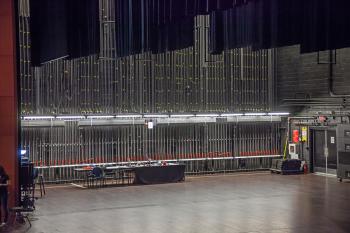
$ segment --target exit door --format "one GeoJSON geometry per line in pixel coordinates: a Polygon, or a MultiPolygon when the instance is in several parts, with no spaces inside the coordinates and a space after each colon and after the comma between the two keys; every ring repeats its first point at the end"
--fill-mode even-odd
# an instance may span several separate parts
{"type": "Polygon", "coordinates": [[[313,157],[314,171],[317,172],[328,172],[326,173],[336,174],[337,164],[337,151],[336,130],[314,130],[313,145],[313,157]],[[327,154],[327,147],[328,149],[328,157],[327,154]]]}

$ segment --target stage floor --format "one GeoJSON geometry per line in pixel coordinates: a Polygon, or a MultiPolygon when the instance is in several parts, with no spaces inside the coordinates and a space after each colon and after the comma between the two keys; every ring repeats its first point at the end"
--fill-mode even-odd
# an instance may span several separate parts
{"type": "MultiPolygon", "coordinates": [[[[235,233],[301,233],[322,232],[341,233],[350,232],[350,183],[338,183],[336,179],[313,175],[285,176],[267,173],[244,173],[215,176],[186,178],[185,182],[179,183],[154,185],[115,187],[96,189],[84,189],[74,186],[57,186],[47,188],[47,195],[36,202],[37,211],[32,222],[33,226],[27,233],[49,233],[53,232],[80,233],[92,232],[97,233],[109,232],[124,233],[235,233]]],[[[23,232],[26,228],[22,228],[11,232],[23,232]]]]}

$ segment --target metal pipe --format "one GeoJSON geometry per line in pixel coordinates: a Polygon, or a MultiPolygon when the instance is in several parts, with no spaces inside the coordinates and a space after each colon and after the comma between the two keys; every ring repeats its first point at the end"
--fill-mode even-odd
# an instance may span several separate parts
{"type": "Polygon", "coordinates": [[[350,97],[350,94],[345,95],[341,94],[336,94],[334,90],[334,80],[333,63],[333,51],[331,50],[329,50],[329,69],[328,88],[328,92],[331,97],[336,97],[343,98],[350,97]]]}

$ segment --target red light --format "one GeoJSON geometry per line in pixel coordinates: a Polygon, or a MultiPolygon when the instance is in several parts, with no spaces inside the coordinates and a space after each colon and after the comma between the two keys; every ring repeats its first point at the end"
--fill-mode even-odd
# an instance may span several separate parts
{"type": "Polygon", "coordinates": [[[294,143],[298,143],[299,141],[299,130],[293,130],[293,136],[292,140],[294,143]]]}

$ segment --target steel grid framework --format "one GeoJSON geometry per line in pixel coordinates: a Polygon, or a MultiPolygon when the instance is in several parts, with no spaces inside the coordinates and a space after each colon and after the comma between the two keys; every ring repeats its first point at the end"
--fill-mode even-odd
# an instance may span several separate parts
{"type": "MultiPolygon", "coordinates": [[[[196,16],[194,28],[195,46],[181,50],[157,54],[146,53],[116,59],[114,0],[100,0],[101,53],[93,56],[71,60],[58,59],[36,68],[31,67],[30,56],[29,0],[19,0],[19,26],[21,109],[21,115],[90,114],[152,113],[211,112],[268,112],[273,110],[275,92],[273,86],[274,73],[273,65],[274,55],[272,50],[264,50],[254,51],[250,48],[228,50],[219,55],[211,55],[208,48],[209,18],[205,16],[196,16]]],[[[22,128],[22,147],[28,148],[31,159],[38,165],[43,164],[48,165],[89,162],[120,161],[152,159],[171,159],[210,157],[229,157],[243,155],[270,155],[279,154],[279,123],[239,124],[227,123],[159,126],[150,131],[143,126],[79,127],[77,122],[66,122],[63,127],[22,128]]],[[[77,178],[72,169],[47,169],[48,180],[67,180],[77,178]]],[[[238,160],[226,160],[214,169],[225,170],[234,170],[240,167],[238,160]]],[[[188,163],[187,172],[199,172],[209,165],[204,161],[188,163]]],[[[250,168],[268,168],[269,158],[256,158],[246,162],[254,164],[250,168]]]]}

